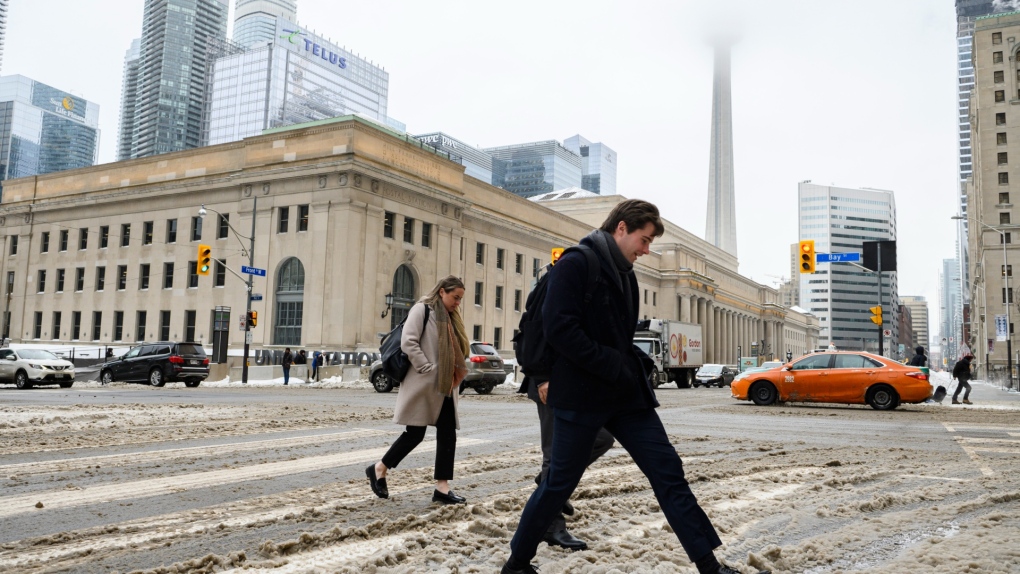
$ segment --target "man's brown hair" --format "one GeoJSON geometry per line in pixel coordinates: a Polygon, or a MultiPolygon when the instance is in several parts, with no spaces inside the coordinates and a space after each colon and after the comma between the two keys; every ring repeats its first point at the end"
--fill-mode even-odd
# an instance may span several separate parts
{"type": "Polygon", "coordinates": [[[663,235],[664,229],[657,206],[644,200],[634,199],[628,199],[618,204],[610,213],[600,228],[601,230],[611,234],[615,232],[620,221],[624,221],[628,234],[644,228],[649,223],[653,223],[655,231],[654,236],[659,237],[663,235]]]}

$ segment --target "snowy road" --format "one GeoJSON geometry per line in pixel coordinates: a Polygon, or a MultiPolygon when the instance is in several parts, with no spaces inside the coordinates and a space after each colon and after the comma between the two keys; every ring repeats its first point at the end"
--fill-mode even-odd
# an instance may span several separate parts
{"type": "MultiPolygon", "coordinates": [[[[366,383],[247,387],[211,384],[196,388],[77,384],[73,389],[0,390],[0,572],[364,572],[498,572],[540,462],[534,404],[502,387],[489,396],[463,395],[454,489],[470,502],[458,508],[431,505],[433,434],[389,477],[390,500],[375,499],[368,487],[363,468],[378,458],[401,430],[390,422],[395,394],[374,394],[366,383]]],[[[1020,396],[976,383],[972,407],[924,404],[881,413],[866,407],[783,405],[762,408],[730,399],[727,389],[659,389],[660,415],[684,460],[689,481],[725,541],[717,554],[747,573],[764,566],[778,573],[1020,572],[1020,396]]],[[[590,550],[573,554],[543,545],[536,560],[545,572],[695,572],[665,522],[646,481],[623,450],[615,448],[589,470],[574,497],[578,513],[568,521],[571,531],[589,542],[590,550]]]]}

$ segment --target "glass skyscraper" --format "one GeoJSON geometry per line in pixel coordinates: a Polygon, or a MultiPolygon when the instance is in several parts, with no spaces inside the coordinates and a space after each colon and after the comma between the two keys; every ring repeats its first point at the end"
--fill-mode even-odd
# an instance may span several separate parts
{"type": "Polygon", "coordinates": [[[134,109],[127,123],[122,123],[119,150],[128,149],[131,159],[198,147],[202,142],[208,66],[207,48],[226,39],[228,0],[144,0],[143,25],[138,57],[137,88],[133,102],[124,104],[134,109]]]}
{"type": "Polygon", "coordinates": [[[616,183],[617,179],[617,153],[603,143],[593,143],[578,134],[564,140],[563,146],[580,156],[582,172],[582,188],[600,195],[615,195],[617,191],[616,183]]]}
{"type": "Polygon", "coordinates": [[[126,53],[123,71],[121,105],[118,140],[118,161],[131,159],[131,132],[134,126],[135,106],[138,96],[138,89],[140,54],[140,39],[135,39],[126,53]]]}
{"type": "Polygon", "coordinates": [[[387,116],[389,79],[386,71],[349,51],[283,18],[277,18],[272,43],[246,49],[236,43],[226,46],[214,61],[208,81],[210,97],[205,139],[208,144],[227,143],[260,134],[262,130],[353,114],[362,114],[404,132],[405,126],[387,116]]]}
{"type": "Polygon", "coordinates": [[[525,198],[571,187],[581,187],[582,183],[581,157],[554,140],[543,141],[482,149],[494,158],[492,184],[525,198]]]}
{"type": "Polygon", "coordinates": [[[296,0],[236,0],[235,7],[235,17],[232,41],[243,47],[252,47],[274,42],[277,35],[277,22],[278,16],[290,21],[296,20],[296,0]]]}
{"type": "MultiPolygon", "coordinates": [[[[864,241],[896,240],[896,215],[894,193],[886,190],[841,188],[803,182],[798,185],[799,240],[814,240],[816,253],[861,253],[864,241]]],[[[870,319],[870,309],[878,302],[878,282],[875,275],[845,263],[818,264],[816,274],[800,274],[800,306],[819,317],[821,329],[818,342],[824,346],[831,341],[841,350],[865,350],[877,353],[877,327],[870,319]]],[[[897,311],[899,307],[897,272],[882,272],[882,303],[885,321],[884,328],[893,332],[887,339],[895,342],[898,338],[897,311]]],[[[885,351],[889,353],[890,345],[885,345],[885,351]]]]}
{"type": "MultiPolygon", "coordinates": [[[[99,140],[98,118],[99,105],[21,75],[0,77],[0,181],[94,165],[96,160],[99,140]]],[[[2,183],[0,183],[0,201],[2,201],[2,183]]]]}
{"type": "Polygon", "coordinates": [[[0,64],[2,64],[3,52],[5,41],[6,25],[7,21],[9,0],[0,0],[0,64]]]}

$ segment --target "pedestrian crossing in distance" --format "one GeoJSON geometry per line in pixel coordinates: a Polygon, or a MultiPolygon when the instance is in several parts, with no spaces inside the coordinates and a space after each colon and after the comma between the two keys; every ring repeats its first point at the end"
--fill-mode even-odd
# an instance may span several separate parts
{"type": "Polygon", "coordinates": [[[996,458],[1000,456],[1020,455],[1020,426],[988,425],[942,422],[947,431],[954,434],[954,438],[962,450],[977,464],[979,469],[984,476],[994,476],[996,458]]]}

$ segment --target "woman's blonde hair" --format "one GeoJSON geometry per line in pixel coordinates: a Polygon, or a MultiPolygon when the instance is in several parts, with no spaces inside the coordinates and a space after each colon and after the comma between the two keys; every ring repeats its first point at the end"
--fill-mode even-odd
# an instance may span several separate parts
{"type": "MultiPolygon", "coordinates": [[[[421,300],[425,304],[435,307],[437,303],[442,305],[440,291],[446,293],[459,288],[466,289],[464,282],[459,278],[453,275],[449,275],[438,282],[421,300]]],[[[464,356],[468,357],[470,353],[470,342],[466,334],[466,330],[458,307],[454,312],[449,313],[454,330],[464,356]]]]}

